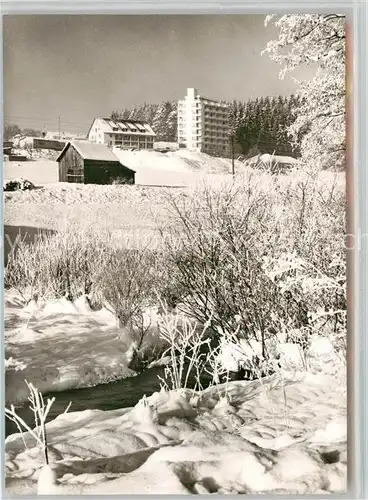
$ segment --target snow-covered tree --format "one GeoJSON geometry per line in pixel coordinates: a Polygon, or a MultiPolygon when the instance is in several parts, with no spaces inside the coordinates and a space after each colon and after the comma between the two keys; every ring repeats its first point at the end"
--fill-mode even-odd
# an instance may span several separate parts
{"type": "Polygon", "coordinates": [[[176,137],[177,121],[177,102],[165,101],[156,107],[156,111],[153,119],[151,124],[153,129],[156,134],[156,140],[169,141],[175,141],[176,137]]]}
{"type": "Polygon", "coordinates": [[[299,81],[300,89],[299,94],[301,98],[299,105],[296,109],[296,119],[289,129],[291,136],[295,140],[301,137],[301,151],[303,159],[310,165],[314,165],[318,168],[343,167],[345,163],[346,143],[345,115],[346,83],[345,79],[346,69],[345,16],[341,14],[305,14],[301,15],[266,16],[265,25],[272,21],[279,30],[279,38],[268,43],[266,49],[261,53],[266,53],[275,61],[283,65],[280,75],[281,79],[288,72],[305,65],[311,64],[315,66],[316,72],[314,78],[309,81],[299,81]]]}
{"type": "Polygon", "coordinates": [[[228,133],[231,150],[232,166],[232,170],[233,176],[235,173],[235,154],[236,150],[237,140],[238,131],[242,124],[244,120],[245,114],[245,106],[243,102],[237,101],[232,101],[229,106],[229,126],[228,133]]]}
{"type": "Polygon", "coordinates": [[[177,102],[171,102],[170,105],[171,110],[170,111],[168,115],[167,122],[167,127],[166,140],[174,142],[177,138],[177,102]]]}

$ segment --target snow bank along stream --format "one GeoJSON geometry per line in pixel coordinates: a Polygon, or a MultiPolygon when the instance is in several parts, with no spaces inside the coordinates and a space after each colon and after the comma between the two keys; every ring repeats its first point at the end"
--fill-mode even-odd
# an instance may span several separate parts
{"type": "MultiPolygon", "coordinates": [[[[191,389],[159,393],[158,367],[137,375],[128,368],[131,341],[120,337],[113,317],[107,310],[91,311],[83,298],[73,304],[60,300],[51,302],[39,311],[32,302],[27,308],[16,297],[7,297],[5,310],[6,330],[5,334],[6,358],[12,357],[26,366],[22,371],[8,370],[6,374],[7,402],[24,402],[28,395],[24,380],[29,380],[45,394],[55,393],[56,399],[47,429],[51,471],[43,470],[43,454],[29,435],[10,434],[5,441],[6,490],[10,494],[33,494],[42,491],[47,494],[123,494],[254,493],[321,493],[346,491],[347,463],[346,382],[335,376],[336,360],[331,358],[330,346],[322,339],[315,344],[315,359],[319,357],[320,373],[306,372],[299,366],[259,380],[230,382],[194,393],[191,389]],[[55,416],[65,409],[70,400],[73,404],[68,413],[55,416]]],[[[284,355],[294,358],[289,345],[284,347],[284,355]]]]}

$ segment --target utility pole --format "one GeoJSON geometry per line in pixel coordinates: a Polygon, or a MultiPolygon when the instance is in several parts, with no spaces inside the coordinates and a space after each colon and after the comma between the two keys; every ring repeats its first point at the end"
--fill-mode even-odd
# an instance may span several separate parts
{"type": "Polygon", "coordinates": [[[59,139],[61,138],[61,134],[60,119],[61,118],[59,115],[58,120],[58,131],[59,139]]]}
{"type": "Polygon", "coordinates": [[[232,175],[234,178],[235,174],[235,167],[234,150],[234,137],[235,136],[231,135],[231,146],[232,164],[232,175]]]}

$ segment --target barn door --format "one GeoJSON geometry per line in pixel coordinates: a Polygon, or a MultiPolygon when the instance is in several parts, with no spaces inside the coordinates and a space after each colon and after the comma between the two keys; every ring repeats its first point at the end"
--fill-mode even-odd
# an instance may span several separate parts
{"type": "Polygon", "coordinates": [[[70,155],[68,159],[67,170],[67,182],[74,183],[84,183],[84,163],[82,158],[73,150],[71,150],[70,155]]]}

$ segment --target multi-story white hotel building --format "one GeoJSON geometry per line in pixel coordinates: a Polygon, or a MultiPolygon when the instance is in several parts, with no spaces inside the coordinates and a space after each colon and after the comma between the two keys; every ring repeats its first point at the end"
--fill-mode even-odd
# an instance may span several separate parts
{"type": "Polygon", "coordinates": [[[179,147],[185,147],[190,150],[204,152],[211,154],[226,155],[229,150],[229,138],[228,133],[229,129],[228,106],[223,103],[205,98],[199,95],[195,88],[187,88],[187,94],[184,99],[178,101],[178,139],[179,147]]]}

